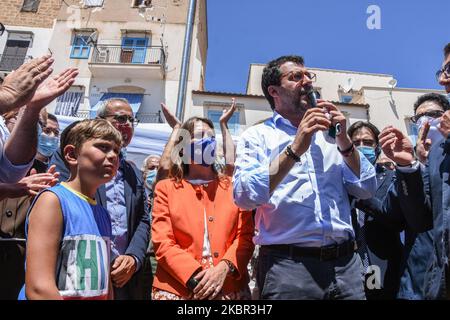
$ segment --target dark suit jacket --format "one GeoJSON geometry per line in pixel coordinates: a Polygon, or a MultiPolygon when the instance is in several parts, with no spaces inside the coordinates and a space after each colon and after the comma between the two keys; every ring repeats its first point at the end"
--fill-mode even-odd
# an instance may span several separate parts
{"type": "MultiPolygon", "coordinates": [[[[364,224],[366,242],[370,265],[375,265],[379,267],[381,272],[381,289],[368,289],[366,286],[366,293],[367,299],[394,299],[398,291],[400,280],[400,266],[403,247],[400,238],[401,224],[396,222],[392,223],[393,215],[384,214],[380,214],[378,208],[374,214],[373,208],[383,203],[388,193],[388,190],[395,180],[395,172],[376,165],[377,176],[377,191],[374,198],[366,200],[358,200],[355,204],[356,208],[366,213],[364,224]]],[[[360,236],[360,229],[357,223],[356,210],[352,210],[352,219],[357,241],[360,236]]]]}
{"type": "Polygon", "coordinates": [[[445,272],[448,256],[448,233],[450,214],[450,184],[449,180],[450,164],[450,137],[439,144],[434,145],[430,151],[427,165],[413,173],[399,173],[398,178],[397,189],[400,203],[405,214],[405,218],[414,230],[419,232],[430,230],[430,235],[432,239],[432,246],[428,247],[431,252],[426,267],[426,273],[424,277],[424,287],[423,291],[425,299],[436,299],[443,298],[445,294],[445,282],[443,281],[446,277],[445,272]]]}
{"type": "MultiPolygon", "coordinates": [[[[141,174],[134,164],[125,161],[121,168],[123,170],[124,184],[125,200],[127,211],[127,217],[128,245],[125,254],[133,255],[138,258],[141,264],[141,272],[146,251],[149,243],[150,231],[150,218],[145,198],[144,185],[141,174]]],[[[59,149],[50,160],[50,165],[56,164],[56,171],[60,171],[60,181],[65,181],[69,178],[70,174],[62,159],[59,149]]],[[[140,299],[139,295],[135,289],[138,276],[138,271],[127,284],[126,288],[131,298],[140,299]]],[[[106,208],[106,190],[104,184],[97,190],[96,199],[102,206],[106,208]]]]}
{"type": "MultiPolygon", "coordinates": [[[[400,284],[398,289],[397,298],[401,299],[416,300],[420,300],[425,299],[425,284],[429,273],[428,264],[433,253],[433,234],[432,230],[425,231],[430,225],[423,225],[427,220],[420,217],[411,216],[411,211],[404,212],[404,210],[413,210],[412,213],[415,212],[414,206],[404,207],[405,200],[400,199],[398,190],[401,185],[404,177],[402,173],[397,170],[396,174],[396,178],[387,191],[387,195],[383,201],[377,198],[361,201],[357,204],[364,207],[364,211],[373,217],[376,221],[397,232],[404,231],[404,244],[402,250],[400,264],[400,284]]],[[[418,181],[414,182],[419,190],[423,184],[419,173],[418,181]]],[[[415,193],[416,200],[421,198],[415,193]]],[[[392,244],[385,243],[386,247],[392,244]]]]}

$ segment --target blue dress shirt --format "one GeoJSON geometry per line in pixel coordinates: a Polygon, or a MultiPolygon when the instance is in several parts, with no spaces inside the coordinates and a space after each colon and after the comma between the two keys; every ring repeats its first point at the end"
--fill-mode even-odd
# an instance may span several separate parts
{"type": "Polygon", "coordinates": [[[343,242],[355,237],[351,222],[351,212],[348,194],[364,200],[373,197],[376,191],[376,172],[371,163],[360,152],[360,178],[356,176],[344,161],[342,155],[338,152],[334,139],[328,136],[327,132],[318,132],[313,135],[310,147],[301,157],[301,162],[296,163],[272,194],[269,193],[269,165],[293,141],[298,129],[276,112],[273,117],[258,125],[252,127],[244,132],[238,144],[233,181],[234,201],[240,207],[248,210],[257,208],[255,219],[256,233],[253,241],[259,245],[282,244],[294,244],[307,247],[316,247],[343,242]]]}
{"type": "Polygon", "coordinates": [[[127,216],[127,212],[125,200],[123,173],[120,167],[115,177],[110,181],[105,184],[107,203],[107,209],[110,214],[112,226],[112,260],[114,260],[117,256],[125,254],[128,245],[127,216]]]}

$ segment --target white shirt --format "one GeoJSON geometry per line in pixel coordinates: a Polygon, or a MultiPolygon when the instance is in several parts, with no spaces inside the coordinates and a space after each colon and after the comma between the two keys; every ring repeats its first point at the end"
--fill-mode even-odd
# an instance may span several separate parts
{"type": "Polygon", "coordinates": [[[31,167],[33,163],[34,159],[27,164],[21,165],[13,165],[7,157],[5,153],[4,146],[5,142],[10,137],[10,133],[6,125],[2,116],[0,116],[0,183],[15,183],[24,178],[31,167]]]}
{"type": "Polygon", "coordinates": [[[361,199],[371,198],[376,193],[376,172],[372,165],[360,152],[360,178],[356,176],[344,161],[342,155],[338,152],[334,139],[330,138],[326,132],[318,132],[313,135],[310,147],[301,157],[301,163],[296,163],[272,194],[269,194],[269,165],[294,139],[298,129],[276,112],[273,117],[262,124],[254,126],[244,132],[238,144],[233,181],[234,201],[240,207],[248,210],[257,208],[255,219],[256,231],[254,242],[259,245],[282,244],[295,244],[308,247],[318,247],[342,242],[355,237],[351,222],[349,194],[361,199]]]}

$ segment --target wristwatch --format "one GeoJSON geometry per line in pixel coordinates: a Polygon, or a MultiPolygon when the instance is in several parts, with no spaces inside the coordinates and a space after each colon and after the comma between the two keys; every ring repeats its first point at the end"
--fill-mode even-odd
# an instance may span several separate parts
{"type": "Polygon", "coordinates": [[[187,282],[186,284],[187,288],[191,291],[193,291],[198,284],[200,282],[193,277],[195,276],[192,276],[187,282]]]}
{"type": "Polygon", "coordinates": [[[401,165],[397,163],[396,164],[397,167],[404,168],[413,168],[416,164],[418,160],[416,159],[415,158],[412,162],[406,165],[401,165]]]}
{"type": "Polygon", "coordinates": [[[355,150],[354,144],[352,143],[347,149],[343,150],[340,149],[338,145],[337,148],[337,150],[340,152],[343,157],[348,157],[352,155],[355,150]]]}
{"type": "Polygon", "coordinates": [[[301,158],[295,154],[292,150],[291,145],[288,145],[285,150],[286,155],[291,158],[295,161],[297,162],[301,162],[301,158]]]}
{"type": "Polygon", "coordinates": [[[223,261],[227,264],[229,268],[229,272],[230,274],[234,274],[236,270],[235,265],[234,267],[233,263],[228,260],[224,259],[220,260],[223,261]]]}

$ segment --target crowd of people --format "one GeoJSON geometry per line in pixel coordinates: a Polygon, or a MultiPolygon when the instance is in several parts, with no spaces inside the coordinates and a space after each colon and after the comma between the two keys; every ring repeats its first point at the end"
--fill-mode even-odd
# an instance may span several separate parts
{"type": "Polygon", "coordinates": [[[79,72],[71,67],[53,77],[51,55],[31,60],[6,76],[0,88],[0,299],[231,300],[269,299],[349,299],[353,300],[400,299],[450,299],[449,255],[450,205],[450,43],[445,46],[442,67],[435,75],[448,94],[429,93],[420,97],[411,109],[419,133],[414,146],[406,135],[392,126],[380,129],[369,122],[359,121],[350,125],[341,110],[331,102],[316,98],[314,91],[315,74],[309,71],[301,56],[283,56],[269,62],[264,69],[261,82],[262,90],[273,111],[273,116],[248,128],[235,145],[227,125],[236,108],[235,99],[219,120],[222,142],[217,141],[213,123],[207,118],[193,117],[181,123],[162,102],[161,109],[172,132],[161,155],[148,155],[140,169],[127,159],[126,148],[132,139],[138,122],[128,101],[121,98],[111,98],[103,103],[94,119],[75,121],[60,132],[58,119],[45,110],[47,105],[70,88],[79,72]]]}

